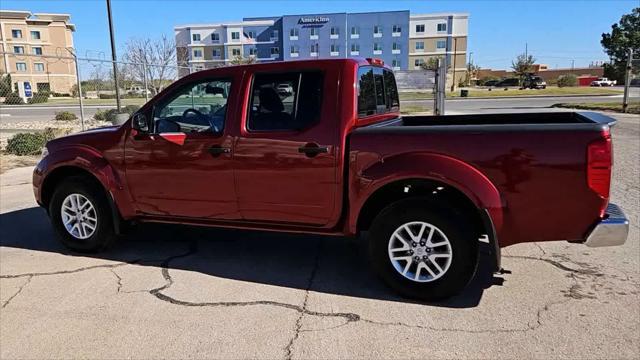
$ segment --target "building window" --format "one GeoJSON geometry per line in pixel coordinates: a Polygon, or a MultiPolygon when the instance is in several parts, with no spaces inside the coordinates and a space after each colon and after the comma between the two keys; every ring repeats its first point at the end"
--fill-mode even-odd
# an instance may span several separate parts
{"type": "Polygon", "coordinates": [[[255,31],[249,31],[246,33],[246,37],[250,39],[255,39],[255,31]]]}
{"type": "Polygon", "coordinates": [[[193,57],[196,58],[202,58],[203,54],[202,50],[200,49],[194,49],[193,52],[193,57]]]}
{"type": "Polygon", "coordinates": [[[392,53],[395,54],[399,54],[401,51],[401,44],[399,43],[394,42],[392,45],[392,53]]]}
{"type": "Polygon", "coordinates": [[[330,49],[330,55],[333,56],[338,56],[340,51],[339,48],[340,48],[338,44],[331,44],[330,49]]]}
{"type": "Polygon", "coordinates": [[[12,29],[12,37],[15,38],[22,38],[22,31],[17,29],[12,29]]]}
{"type": "Polygon", "coordinates": [[[317,55],[319,51],[319,44],[317,43],[311,45],[310,50],[311,56],[317,56],[317,55]]]}
{"type": "Polygon", "coordinates": [[[382,35],[382,26],[378,25],[376,25],[375,24],[373,34],[374,32],[374,37],[381,37],[382,35]]]}
{"type": "Polygon", "coordinates": [[[241,56],[241,52],[240,49],[236,48],[235,48],[233,49],[232,50],[232,56],[241,56]]]}
{"type": "Polygon", "coordinates": [[[360,50],[360,48],[359,44],[355,43],[352,43],[351,46],[351,51],[352,55],[358,55],[360,50]]]}
{"type": "Polygon", "coordinates": [[[377,42],[375,42],[373,48],[373,53],[374,55],[378,55],[382,54],[382,44],[377,42]]]}
{"type": "Polygon", "coordinates": [[[34,63],[34,71],[37,72],[44,72],[45,70],[44,64],[42,63],[34,63]]]}
{"type": "Polygon", "coordinates": [[[257,54],[257,48],[253,47],[249,48],[249,55],[252,56],[256,56],[257,54]]]}
{"type": "Polygon", "coordinates": [[[422,59],[415,59],[414,63],[415,67],[422,67],[423,63],[424,65],[424,60],[422,59]]]}
{"type": "Polygon", "coordinates": [[[299,47],[300,46],[294,45],[290,47],[290,56],[293,57],[298,57],[299,55],[299,47]]]}
{"type": "Polygon", "coordinates": [[[201,41],[201,34],[194,34],[196,33],[192,34],[192,41],[199,41],[197,42],[201,41]]]}
{"type": "Polygon", "coordinates": [[[35,55],[42,55],[42,48],[40,47],[32,47],[32,53],[35,55]]]}
{"type": "Polygon", "coordinates": [[[26,63],[22,62],[17,62],[16,65],[16,70],[19,71],[26,71],[27,69],[26,63]]]}
{"type": "Polygon", "coordinates": [[[40,31],[32,31],[30,32],[31,36],[31,39],[35,40],[39,40],[41,39],[41,35],[40,31]]]}
{"type": "Polygon", "coordinates": [[[239,40],[240,38],[240,33],[238,32],[232,32],[231,34],[232,40],[239,40]]]}
{"type": "Polygon", "coordinates": [[[310,39],[318,39],[318,35],[319,31],[317,28],[311,28],[310,31],[310,39]]]}
{"type": "Polygon", "coordinates": [[[275,41],[278,40],[278,30],[272,30],[271,33],[271,41],[275,41]]]}
{"type": "Polygon", "coordinates": [[[339,37],[339,28],[337,27],[331,27],[330,32],[330,38],[335,39],[339,37]]]}
{"type": "Polygon", "coordinates": [[[297,28],[291,28],[290,31],[290,39],[293,40],[297,40],[299,35],[299,29],[297,28]]]}
{"type": "Polygon", "coordinates": [[[401,63],[399,59],[393,59],[392,62],[392,68],[396,69],[397,68],[399,69],[401,67],[401,63]]]}
{"type": "Polygon", "coordinates": [[[393,25],[392,32],[393,34],[397,36],[401,34],[402,30],[401,32],[401,26],[399,25],[393,25]]]}
{"type": "Polygon", "coordinates": [[[446,49],[446,40],[437,40],[436,45],[436,49],[441,50],[446,49]]]}
{"type": "Polygon", "coordinates": [[[424,33],[425,31],[425,25],[423,24],[419,24],[417,25],[416,26],[416,33],[424,33]]]}
{"type": "Polygon", "coordinates": [[[447,24],[445,23],[441,23],[437,24],[437,31],[439,32],[443,32],[447,31],[447,24]]]}
{"type": "Polygon", "coordinates": [[[359,29],[360,31],[359,27],[353,26],[351,28],[351,35],[359,35],[359,29]]]}
{"type": "Polygon", "coordinates": [[[24,54],[24,47],[22,46],[14,46],[13,48],[13,52],[16,54],[24,54]]]}
{"type": "Polygon", "coordinates": [[[220,34],[218,33],[212,33],[211,36],[213,42],[219,42],[220,40],[220,34]]]}
{"type": "Polygon", "coordinates": [[[415,43],[415,47],[416,51],[422,52],[423,50],[424,52],[424,42],[422,41],[420,41],[415,43]]]}
{"type": "Polygon", "coordinates": [[[216,58],[220,57],[221,53],[222,52],[218,49],[212,49],[212,57],[216,58]]]}
{"type": "Polygon", "coordinates": [[[271,47],[270,52],[271,55],[274,56],[280,55],[279,54],[279,48],[277,47],[271,47]]]}

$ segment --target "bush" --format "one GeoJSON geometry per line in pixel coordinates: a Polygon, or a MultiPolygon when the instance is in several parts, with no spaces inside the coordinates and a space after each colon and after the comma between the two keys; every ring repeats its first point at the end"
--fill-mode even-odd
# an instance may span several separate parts
{"type": "Polygon", "coordinates": [[[37,93],[33,93],[32,97],[28,99],[28,103],[31,104],[39,103],[43,103],[47,102],[49,97],[49,93],[47,92],[41,92],[37,93]]]}
{"type": "Polygon", "coordinates": [[[42,135],[44,136],[45,142],[47,142],[56,138],[60,137],[65,136],[71,133],[72,129],[68,128],[56,128],[46,127],[43,132],[42,135]]]}
{"type": "Polygon", "coordinates": [[[52,92],[51,95],[54,97],[71,97],[71,94],[67,93],[52,92]]]}
{"type": "Polygon", "coordinates": [[[67,111],[63,111],[59,112],[56,112],[55,116],[55,120],[60,121],[72,121],[77,119],[77,117],[74,113],[67,111]]]}
{"type": "Polygon", "coordinates": [[[44,134],[36,133],[19,133],[8,139],[6,150],[8,153],[18,155],[35,155],[41,153],[42,148],[44,147],[47,141],[44,134]]]}
{"type": "MultiPolygon", "coordinates": [[[[71,91],[72,97],[78,97],[78,85],[76,84],[72,86],[71,91]]],[[[86,89],[83,88],[82,91],[82,96],[85,97],[86,97],[86,89]]]]}
{"type": "MultiPolygon", "coordinates": [[[[93,117],[95,120],[102,121],[112,122],[112,123],[116,120],[116,116],[119,112],[115,109],[110,109],[106,110],[97,110],[93,117]]],[[[126,113],[130,115],[137,111],[140,107],[136,105],[128,105],[120,109],[122,111],[119,113],[126,113]]]]}
{"type": "Polygon", "coordinates": [[[577,84],[577,78],[575,75],[571,74],[566,74],[568,75],[563,75],[559,77],[558,76],[557,85],[559,87],[569,87],[576,86],[577,84]]]}
{"type": "Polygon", "coordinates": [[[19,93],[12,92],[5,97],[4,104],[11,105],[19,105],[24,104],[24,100],[17,94],[19,93]]]}

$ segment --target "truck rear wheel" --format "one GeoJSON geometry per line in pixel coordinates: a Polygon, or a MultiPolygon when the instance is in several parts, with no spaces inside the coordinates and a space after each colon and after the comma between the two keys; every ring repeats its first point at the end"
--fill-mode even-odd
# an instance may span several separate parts
{"type": "Polygon", "coordinates": [[[461,214],[449,209],[414,200],[404,200],[389,206],[377,216],[369,232],[370,240],[370,254],[372,265],[386,284],[403,296],[424,300],[437,300],[452,296],[463,290],[473,277],[477,268],[478,256],[477,234],[472,231],[469,220],[461,214]]]}
{"type": "Polygon", "coordinates": [[[107,248],[116,238],[113,227],[113,223],[108,202],[103,191],[86,179],[79,177],[64,179],[54,192],[49,205],[49,212],[52,223],[63,244],[73,250],[80,252],[96,252],[107,248]]]}

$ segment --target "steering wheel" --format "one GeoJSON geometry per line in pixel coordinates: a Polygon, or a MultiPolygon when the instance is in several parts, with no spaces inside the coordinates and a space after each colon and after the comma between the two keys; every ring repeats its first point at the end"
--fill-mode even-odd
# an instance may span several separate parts
{"type": "Polygon", "coordinates": [[[209,117],[197,110],[192,108],[189,108],[184,111],[182,115],[183,118],[187,117],[187,114],[192,113],[194,114],[200,119],[206,120],[208,122],[215,132],[219,132],[217,127],[214,123],[210,121],[209,117]]]}

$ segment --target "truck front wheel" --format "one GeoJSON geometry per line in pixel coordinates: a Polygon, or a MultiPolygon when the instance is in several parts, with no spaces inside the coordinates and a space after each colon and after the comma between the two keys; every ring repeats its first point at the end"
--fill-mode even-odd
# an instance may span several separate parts
{"type": "Polygon", "coordinates": [[[386,284],[403,296],[424,300],[436,300],[453,296],[465,288],[475,274],[478,261],[478,237],[468,224],[471,222],[461,214],[446,208],[412,200],[404,200],[391,205],[381,212],[376,218],[369,232],[370,240],[370,254],[372,265],[386,284]]]}
{"type": "Polygon", "coordinates": [[[104,249],[110,245],[116,238],[113,227],[109,205],[103,191],[86,179],[81,177],[75,177],[64,180],[54,192],[49,205],[49,212],[52,223],[63,244],[73,250],[81,252],[96,252],[104,249]]]}

